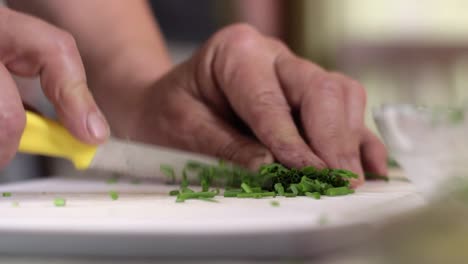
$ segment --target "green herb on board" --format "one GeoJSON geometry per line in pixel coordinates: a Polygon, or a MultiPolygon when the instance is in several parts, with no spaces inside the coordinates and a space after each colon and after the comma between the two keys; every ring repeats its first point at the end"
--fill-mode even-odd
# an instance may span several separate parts
{"type": "Polygon", "coordinates": [[[176,178],[174,170],[170,165],[161,164],[160,167],[160,171],[167,177],[168,181],[168,183],[175,183],[176,178]]]}
{"type": "Polygon", "coordinates": [[[111,191],[110,190],[109,195],[111,198],[111,199],[115,201],[116,200],[118,200],[119,196],[118,192],[114,191],[111,191]]]}
{"type": "Polygon", "coordinates": [[[65,207],[66,205],[66,200],[62,198],[55,198],[54,201],[54,205],[57,207],[65,207]]]}
{"type": "MultiPolygon", "coordinates": [[[[210,188],[221,185],[225,190],[222,196],[229,198],[252,198],[257,199],[280,196],[289,197],[306,196],[318,199],[323,195],[334,196],[351,194],[354,192],[350,187],[350,179],[354,179],[358,178],[357,174],[347,170],[339,169],[319,169],[311,166],[307,166],[302,168],[287,168],[280,164],[276,163],[267,164],[260,167],[257,172],[252,172],[242,168],[222,162],[217,165],[210,165],[193,161],[189,161],[184,168],[181,182],[180,189],[171,191],[170,195],[177,196],[176,202],[184,202],[191,199],[208,200],[214,199],[219,193],[219,191],[209,191],[210,188]],[[197,192],[189,188],[187,173],[197,176],[199,185],[201,186],[201,192],[197,192]]],[[[172,180],[176,177],[171,166],[161,166],[161,171],[172,180]]]]}
{"type": "Polygon", "coordinates": [[[271,201],[270,204],[272,207],[279,207],[280,205],[279,201],[271,201]]]}

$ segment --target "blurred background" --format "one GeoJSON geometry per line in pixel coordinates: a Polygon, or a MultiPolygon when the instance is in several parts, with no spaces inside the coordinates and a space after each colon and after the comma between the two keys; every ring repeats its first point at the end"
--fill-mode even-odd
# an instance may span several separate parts
{"type": "MultiPolygon", "coordinates": [[[[368,106],[365,120],[371,128],[375,129],[371,116],[371,109],[383,103],[400,102],[408,102],[427,105],[456,105],[463,104],[468,93],[464,87],[467,79],[468,63],[468,1],[458,0],[426,0],[412,1],[356,0],[352,1],[330,0],[251,0],[196,0],[151,0],[151,6],[165,35],[173,58],[175,62],[183,61],[212,34],[225,25],[236,22],[244,22],[253,25],[262,32],[283,40],[297,53],[331,70],[344,72],[363,83],[368,93],[368,106]]],[[[18,155],[12,165],[3,171],[0,181],[7,181],[67,172],[71,168],[67,162],[52,162],[42,158],[18,155]]],[[[17,79],[27,100],[34,101],[42,111],[51,113],[51,109],[41,94],[36,80],[17,79]]]]}

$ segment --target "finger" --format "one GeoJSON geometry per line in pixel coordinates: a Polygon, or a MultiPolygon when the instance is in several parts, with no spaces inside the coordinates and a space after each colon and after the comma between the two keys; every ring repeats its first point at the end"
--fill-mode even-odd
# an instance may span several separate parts
{"type": "Polygon", "coordinates": [[[290,54],[285,54],[277,59],[275,64],[276,70],[286,96],[293,107],[300,109],[301,121],[309,144],[317,155],[330,167],[335,168],[351,169],[348,160],[349,154],[345,148],[346,142],[346,129],[347,127],[345,115],[345,92],[340,81],[313,64],[290,54]]]}
{"type": "Polygon", "coordinates": [[[286,100],[276,77],[273,66],[275,57],[267,41],[256,32],[248,28],[238,27],[228,37],[224,38],[224,44],[220,46],[213,62],[214,74],[219,86],[223,91],[234,110],[249,126],[260,141],[269,148],[278,160],[289,167],[299,167],[307,165],[312,165],[323,168],[325,163],[316,156],[302,138],[293,120],[290,108],[286,100]]]}
{"type": "Polygon", "coordinates": [[[359,175],[362,182],[365,179],[360,156],[360,143],[365,126],[364,125],[364,115],[366,103],[366,94],[364,88],[357,82],[339,73],[332,73],[333,77],[340,82],[344,88],[345,108],[345,138],[343,147],[346,154],[349,169],[359,175]]]}
{"type": "MultiPolygon", "coordinates": [[[[151,131],[164,136],[156,137],[152,135],[143,135],[144,140],[156,144],[169,146],[219,157],[247,167],[251,169],[255,170],[262,164],[274,162],[273,156],[269,150],[259,142],[242,134],[227,123],[204,104],[182,90],[171,89],[170,97],[163,98],[155,98],[154,102],[163,107],[161,109],[163,115],[147,125],[153,128],[151,131]],[[182,127],[176,133],[172,133],[175,127],[182,127]]],[[[170,86],[166,87],[175,88],[170,86]]]]}
{"type": "Polygon", "coordinates": [[[10,71],[21,76],[31,76],[40,75],[41,83],[45,94],[54,106],[62,123],[78,138],[83,141],[91,144],[103,142],[109,136],[109,129],[107,123],[98,108],[87,86],[84,68],[76,45],[73,38],[68,34],[38,19],[4,8],[0,8],[0,35],[3,39],[0,43],[0,59],[10,71]]]}
{"type": "Polygon", "coordinates": [[[20,97],[15,83],[8,71],[3,64],[0,63],[0,124],[0,167],[5,166],[15,155],[25,124],[25,115],[20,97]]]}
{"type": "Polygon", "coordinates": [[[199,111],[198,116],[200,129],[198,129],[195,136],[200,143],[206,146],[205,148],[206,154],[214,155],[223,159],[229,160],[253,170],[256,170],[263,164],[273,163],[274,159],[273,154],[261,143],[240,133],[235,129],[221,119],[204,111],[199,111]]]}
{"type": "Polygon", "coordinates": [[[361,157],[363,165],[365,171],[373,173],[380,175],[388,175],[387,158],[387,152],[385,146],[379,138],[366,128],[361,142],[361,157]]]}

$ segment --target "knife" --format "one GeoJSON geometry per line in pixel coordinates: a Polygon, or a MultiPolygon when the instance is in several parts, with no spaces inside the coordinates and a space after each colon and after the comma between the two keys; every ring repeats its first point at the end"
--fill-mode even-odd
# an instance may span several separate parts
{"type": "Polygon", "coordinates": [[[116,139],[111,137],[106,143],[96,146],[83,143],[78,140],[65,129],[62,125],[57,122],[29,111],[26,111],[26,125],[19,144],[19,152],[54,157],[64,158],[70,160],[78,170],[83,170],[94,169],[102,171],[107,171],[139,178],[154,178],[163,180],[167,178],[160,171],[160,166],[164,164],[173,167],[175,172],[181,172],[188,161],[193,161],[211,164],[218,164],[218,159],[212,157],[163,147],[116,139]]]}

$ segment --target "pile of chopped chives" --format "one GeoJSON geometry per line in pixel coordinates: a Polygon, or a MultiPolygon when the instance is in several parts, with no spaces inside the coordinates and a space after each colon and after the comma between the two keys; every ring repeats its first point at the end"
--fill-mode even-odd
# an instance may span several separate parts
{"type": "MultiPolygon", "coordinates": [[[[226,189],[223,194],[224,197],[246,198],[259,198],[280,196],[291,197],[304,196],[319,199],[322,195],[331,196],[347,195],[355,192],[350,187],[350,179],[359,177],[356,174],[350,171],[339,169],[319,169],[309,166],[298,169],[293,168],[289,169],[280,164],[274,163],[261,166],[257,172],[252,172],[245,169],[220,162],[219,165],[209,165],[197,162],[188,162],[185,167],[182,173],[180,188],[169,193],[172,196],[177,196],[176,202],[184,202],[190,199],[202,199],[200,200],[212,199],[219,195],[219,189],[212,189],[216,186],[222,186],[226,189]],[[188,175],[195,175],[202,190],[197,192],[189,188],[188,175]]],[[[161,170],[168,178],[169,182],[175,182],[176,176],[173,169],[167,165],[162,165],[161,170]]]]}

